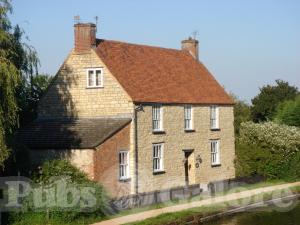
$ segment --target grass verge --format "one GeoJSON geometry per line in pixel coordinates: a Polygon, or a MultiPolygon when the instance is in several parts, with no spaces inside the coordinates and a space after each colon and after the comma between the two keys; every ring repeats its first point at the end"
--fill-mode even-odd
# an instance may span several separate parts
{"type": "MultiPolygon", "coordinates": [[[[196,224],[204,218],[213,215],[220,213],[223,213],[231,209],[242,207],[251,204],[257,203],[256,199],[259,199],[265,201],[271,200],[274,195],[279,192],[277,189],[275,191],[264,193],[246,198],[242,198],[237,200],[206,206],[198,207],[190,209],[172,213],[165,213],[158,216],[141,221],[138,221],[133,223],[129,223],[126,225],[153,225],[170,224],[175,225],[180,224],[184,224],[190,222],[196,224]]],[[[284,192],[288,190],[295,194],[300,194],[300,186],[279,190],[284,192]]]]}

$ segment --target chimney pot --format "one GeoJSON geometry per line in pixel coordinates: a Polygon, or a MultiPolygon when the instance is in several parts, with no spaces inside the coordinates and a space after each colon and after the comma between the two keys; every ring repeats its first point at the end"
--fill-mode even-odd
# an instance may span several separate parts
{"type": "Polygon", "coordinates": [[[197,60],[199,60],[199,44],[198,40],[194,39],[191,37],[190,37],[187,39],[182,41],[181,44],[181,48],[183,51],[187,51],[188,52],[197,60]]]}
{"type": "Polygon", "coordinates": [[[92,48],[96,46],[96,25],[92,23],[78,23],[74,25],[74,35],[75,47],[75,51],[78,53],[83,53],[87,52],[92,48]]]}

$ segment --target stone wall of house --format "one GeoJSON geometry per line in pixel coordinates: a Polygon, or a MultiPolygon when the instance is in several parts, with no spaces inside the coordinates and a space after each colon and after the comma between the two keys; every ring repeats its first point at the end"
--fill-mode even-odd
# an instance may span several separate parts
{"type": "MultiPolygon", "coordinates": [[[[99,146],[95,152],[94,159],[94,173],[95,175],[94,180],[102,184],[106,189],[112,197],[119,197],[128,195],[132,194],[131,189],[132,177],[128,180],[124,181],[120,181],[119,176],[119,151],[130,151],[130,131],[131,125],[129,124],[124,128],[103,143],[99,146]]],[[[134,170],[132,162],[129,169],[134,170]]]]}
{"type": "MultiPolygon", "coordinates": [[[[95,52],[92,50],[84,54],[79,54],[73,51],[70,54],[63,64],[46,93],[41,100],[38,107],[38,117],[42,119],[70,117],[74,118],[101,117],[133,117],[134,104],[133,104],[131,99],[95,52]],[[103,82],[103,87],[99,88],[87,88],[87,69],[92,68],[99,68],[97,67],[103,68],[104,73],[103,82]]],[[[131,143],[129,147],[130,152],[131,175],[134,180],[134,127],[131,125],[130,134],[131,143]]],[[[131,182],[131,189],[134,190],[134,182],[131,182]]]]}
{"type": "Polygon", "coordinates": [[[72,165],[76,166],[78,168],[87,174],[90,179],[94,179],[95,178],[94,169],[94,150],[92,149],[65,149],[67,150],[62,149],[58,150],[58,149],[53,150],[49,149],[48,150],[44,149],[39,149],[41,150],[30,150],[29,152],[29,156],[31,165],[35,167],[40,165],[44,162],[48,160],[59,159],[64,159],[70,161],[72,165]]]}
{"type": "MultiPolygon", "coordinates": [[[[123,181],[119,181],[119,151],[130,151],[131,144],[130,140],[131,124],[128,124],[127,126],[119,131],[95,149],[57,149],[53,150],[49,149],[29,150],[29,157],[31,161],[31,165],[34,167],[40,166],[44,162],[48,160],[59,159],[69,160],[71,163],[82,171],[86,173],[89,178],[98,182],[103,185],[106,190],[111,197],[119,197],[129,195],[134,193],[132,188],[133,186],[133,173],[130,174],[130,179],[123,181]]],[[[134,164],[130,161],[130,170],[134,172],[134,164]]]]}
{"type": "Polygon", "coordinates": [[[120,116],[128,115],[132,115],[133,109],[133,105],[131,99],[93,50],[89,50],[91,51],[83,55],[72,51],[60,69],[53,81],[48,90],[39,103],[38,112],[39,118],[84,117],[120,116]],[[104,76],[103,78],[104,86],[97,88],[87,88],[87,69],[96,67],[104,68],[104,76]]]}
{"type": "Polygon", "coordinates": [[[152,129],[152,105],[144,106],[143,111],[138,113],[138,143],[139,155],[138,159],[139,179],[139,192],[146,192],[185,185],[184,153],[183,150],[191,149],[194,150],[189,159],[189,170],[190,184],[196,183],[207,184],[212,181],[224,180],[235,177],[234,160],[235,155],[234,140],[233,113],[233,106],[220,106],[219,111],[219,116],[220,131],[211,131],[210,126],[210,106],[193,106],[194,126],[194,132],[184,132],[184,112],[183,105],[173,105],[163,106],[163,125],[165,133],[161,134],[153,134],[152,129]],[[152,144],[164,142],[164,167],[165,173],[153,174],[153,155],[152,144]],[[220,139],[221,165],[217,167],[211,167],[211,158],[210,139],[220,139]],[[196,167],[196,159],[200,157],[202,162],[196,167]]]}
{"type": "MultiPolygon", "coordinates": [[[[190,184],[205,183],[232,178],[235,176],[234,165],[234,145],[233,106],[220,106],[220,131],[210,131],[210,110],[209,106],[194,105],[194,124],[195,132],[184,132],[184,116],[183,105],[172,105],[164,106],[164,134],[152,134],[152,106],[145,106],[143,111],[138,112],[138,158],[139,192],[147,192],[185,185],[184,154],[183,150],[192,149],[193,153],[189,156],[189,170],[190,184]],[[164,157],[165,173],[153,175],[153,160],[152,143],[164,142],[164,157]],[[211,167],[210,139],[220,139],[221,167],[211,167]],[[199,157],[203,160],[199,167],[195,166],[199,157]]],[[[41,119],[69,117],[77,118],[90,117],[133,117],[134,105],[131,99],[93,50],[85,54],[76,54],[73,50],[60,69],[48,90],[40,102],[38,109],[38,115],[41,119]],[[104,71],[104,88],[87,88],[87,68],[103,67],[104,71]]],[[[102,144],[97,150],[62,150],[58,152],[54,150],[42,150],[30,152],[36,161],[47,158],[69,157],[70,161],[88,174],[90,178],[98,181],[110,190],[112,196],[117,197],[122,195],[133,194],[135,185],[134,122],[102,144]],[[130,153],[131,181],[123,183],[118,180],[118,152],[124,148],[128,149],[130,153]]]]}

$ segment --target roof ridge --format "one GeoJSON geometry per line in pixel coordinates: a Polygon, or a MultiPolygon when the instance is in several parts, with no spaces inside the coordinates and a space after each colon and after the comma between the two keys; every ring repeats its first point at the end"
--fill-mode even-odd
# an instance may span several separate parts
{"type": "Polygon", "coordinates": [[[169,48],[158,46],[144,44],[140,44],[127,42],[115,40],[102,39],[98,39],[97,37],[98,44],[97,42],[97,46],[102,42],[111,42],[116,43],[129,45],[143,47],[151,48],[155,48],[159,49],[166,50],[174,51],[182,53],[186,53],[187,52],[180,50],[182,49],[169,48]]]}

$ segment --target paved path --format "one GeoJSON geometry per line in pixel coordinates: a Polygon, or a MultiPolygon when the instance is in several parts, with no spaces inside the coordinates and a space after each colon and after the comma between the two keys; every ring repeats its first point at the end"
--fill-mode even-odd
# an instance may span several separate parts
{"type": "Polygon", "coordinates": [[[128,223],[146,219],[148,218],[155,217],[161,214],[168,213],[176,212],[192,208],[198,207],[205,206],[218,203],[223,203],[227,201],[232,201],[253,196],[259,194],[287,188],[296,186],[300,186],[300,182],[296,182],[294,183],[290,183],[272,186],[260,188],[249,190],[242,191],[238,193],[233,193],[222,196],[218,196],[202,200],[171,206],[158,209],[150,210],[134,214],[119,217],[93,224],[94,225],[116,225],[128,223]]]}

